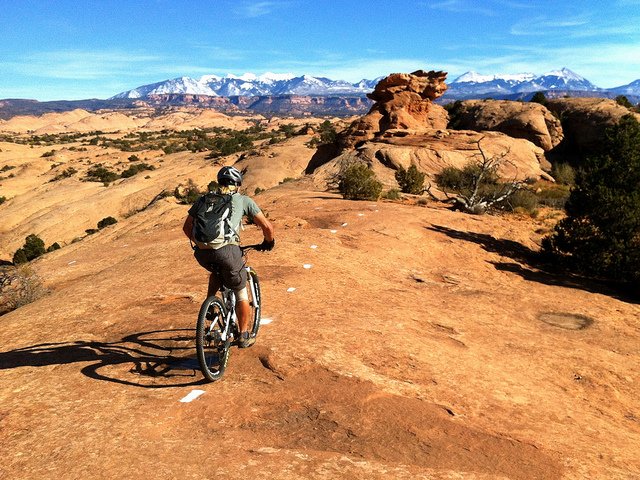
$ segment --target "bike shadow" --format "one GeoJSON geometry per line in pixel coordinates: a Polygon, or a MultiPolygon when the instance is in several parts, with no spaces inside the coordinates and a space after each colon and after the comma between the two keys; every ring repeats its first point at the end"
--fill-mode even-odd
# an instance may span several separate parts
{"type": "Polygon", "coordinates": [[[90,378],[125,385],[146,388],[168,388],[198,385],[206,383],[200,372],[195,350],[195,329],[170,329],[142,332],[128,335],[115,342],[81,341],[39,344],[0,353],[0,370],[29,366],[36,367],[90,362],[90,364],[81,368],[80,372],[90,378]]]}

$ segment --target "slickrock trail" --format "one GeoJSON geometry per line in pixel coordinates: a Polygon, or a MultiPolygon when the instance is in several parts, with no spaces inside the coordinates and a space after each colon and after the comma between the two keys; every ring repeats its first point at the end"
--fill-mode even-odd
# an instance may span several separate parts
{"type": "MultiPolygon", "coordinates": [[[[628,479],[640,477],[639,306],[589,284],[572,283],[527,265],[527,253],[536,247],[536,219],[458,214],[433,204],[422,206],[385,202],[354,202],[310,189],[310,183],[298,180],[269,190],[255,197],[277,227],[277,248],[269,253],[251,253],[249,260],[261,276],[265,323],[254,348],[233,351],[223,380],[206,384],[195,366],[193,340],[196,314],[206,290],[206,273],[197,265],[180,230],[187,207],[165,198],[142,212],[38,260],[33,265],[51,291],[47,296],[0,318],[0,479],[216,478],[505,479],[628,479]],[[195,389],[205,392],[187,402],[195,389]]],[[[245,244],[261,240],[258,230],[249,226],[244,233],[245,244]]]]}

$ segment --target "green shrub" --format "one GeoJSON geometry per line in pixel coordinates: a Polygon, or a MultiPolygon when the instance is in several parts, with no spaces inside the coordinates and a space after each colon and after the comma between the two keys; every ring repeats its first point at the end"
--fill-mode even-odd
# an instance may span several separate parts
{"type": "Polygon", "coordinates": [[[407,170],[401,167],[396,171],[395,176],[396,180],[398,183],[402,192],[412,194],[419,194],[423,193],[424,189],[425,173],[419,171],[416,165],[412,164],[407,170]]]}
{"type": "Polygon", "coordinates": [[[4,203],[7,200],[5,196],[0,196],[0,205],[4,203]]]}
{"type": "Polygon", "coordinates": [[[532,97],[530,101],[530,102],[542,104],[542,105],[546,105],[547,101],[547,99],[544,93],[540,91],[537,91],[532,97]]]}
{"type": "Polygon", "coordinates": [[[338,175],[338,189],[345,199],[358,200],[377,200],[382,192],[382,183],[376,179],[374,172],[362,163],[352,163],[341,170],[338,175]]]}
{"type": "Polygon", "coordinates": [[[58,242],[54,242],[53,244],[49,246],[46,250],[47,253],[57,250],[61,248],[60,244],[58,242]]]}
{"type": "Polygon", "coordinates": [[[68,167],[53,178],[49,181],[52,182],[57,181],[62,179],[71,177],[72,176],[77,173],[77,170],[73,167],[68,167]]]}
{"type": "Polygon", "coordinates": [[[97,224],[98,229],[102,229],[110,225],[116,224],[117,220],[113,217],[112,216],[108,216],[99,221],[97,224]]]}
{"type": "Polygon", "coordinates": [[[85,179],[89,181],[98,181],[107,184],[119,178],[118,174],[106,168],[103,165],[99,164],[91,167],[87,172],[85,179]]]}
{"type": "Polygon", "coordinates": [[[554,163],[552,167],[551,174],[558,183],[566,185],[573,185],[575,182],[575,171],[569,164],[565,163],[554,163]]]}
{"type": "Polygon", "coordinates": [[[131,165],[119,175],[123,178],[129,178],[133,176],[142,171],[149,170],[154,170],[156,168],[146,163],[141,163],[139,164],[131,165]]]}
{"type": "Polygon", "coordinates": [[[615,97],[615,99],[616,103],[626,108],[633,108],[633,104],[629,101],[627,97],[623,95],[619,95],[615,97]]]}
{"type": "Polygon", "coordinates": [[[51,151],[46,152],[41,155],[41,157],[46,158],[46,157],[50,157],[54,156],[56,152],[55,150],[51,150],[51,151]]]}
{"type": "Polygon", "coordinates": [[[134,154],[133,154],[128,157],[128,160],[132,162],[136,162],[140,160],[138,156],[134,154]]]}
{"type": "Polygon", "coordinates": [[[43,240],[35,234],[30,234],[25,238],[25,242],[22,248],[18,249],[13,256],[13,263],[18,264],[25,263],[34,259],[46,253],[45,245],[43,240]]]}
{"type": "Polygon", "coordinates": [[[570,187],[566,185],[558,184],[547,187],[541,188],[539,192],[535,193],[540,204],[546,206],[553,208],[560,209],[564,208],[569,197],[570,193],[570,187]]]}
{"type": "Polygon", "coordinates": [[[199,197],[203,194],[192,180],[189,178],[187,186],[183,188],[177,186],[174,191],[174,195],[179,202],[183,204],[194,204],[199,197]]]}
{"type": "Polygon", "coordinates": [[[390,200],[397,200],[401,199],[401,197],[400,190],[396,188],[393,188],[382,194],[382,198],[384,198],[390,200]]]}
{"type": "Polygon", "coordinates": [[[256,187],[254,191],[254,195],[257,195],[263,192],[264,190],[265,192],[265,189],[258,187],[256,187]]]}
{"type": "Polygon", "coordinates": [[[575,186],[572,190],[566,205],[567,216],[556,225],[554,232],[543,240],[543,251],[551,257],[556,264],[563,264],[568,268],[581,273],[637,285],[640,281],[640,125],[633,115],[625,115],[617,124],[607,130],[601,150],[585,158],[581,163],[582,167],[577,173],[575,186]]]}
{"type": "Polygon", "coordinates": [[[501,202],[500,207],[507,211],[518,212],[518,211],[533,214],[539,206],[539,201],[537,195],[527,188],[521,188],[508,197],[504,202],[501,202]]]}

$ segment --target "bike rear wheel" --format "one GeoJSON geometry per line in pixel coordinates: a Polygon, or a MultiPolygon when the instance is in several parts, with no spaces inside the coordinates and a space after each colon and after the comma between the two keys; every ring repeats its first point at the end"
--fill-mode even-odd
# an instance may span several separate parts
{"type": "Polygon", "coordinates": [[[259,279],[257,273],[251,268],[249,268],[247,285],[247,289],[249,297],[249,301],[251,308],[249,331],[253,337],[257,336],[260,325],[261,315],[261,299],[259,279]]]}
{"type": "Polygon", "coordinates": [[[214,381],[221,378],[226,368],[230,351],[230,346],[229,329],[226,328],[226,320],[227,314],[225,305],[219,298],[212,296],[206,299],[202,305],[199,313],[196,328],[196,348],[198,360],[201,370],[205,378],[210,381],[214,381]]]}

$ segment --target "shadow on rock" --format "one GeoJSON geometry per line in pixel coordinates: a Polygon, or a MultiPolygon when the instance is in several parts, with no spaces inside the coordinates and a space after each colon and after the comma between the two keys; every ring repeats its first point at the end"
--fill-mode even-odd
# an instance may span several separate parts
{"type": "Polygon", "coordinates": [[[560,271],[553,265],[544,261],[539,252],[512,240],[496,238],[487,234],[456,230],[445,226],[434,225],[425,228],[433,231],[447,235],[448,237],[478,244],[486,251],[510,258],[514,262],[504,261],[500,262],[494,261],[488,262],[494,265],[497,270],[519,274],[525,280],[543,284],[584,290],[593,293],[603,294],[630,303],[638,303],[638,301],[621,286],[560,271]]]}
{"type": "Polygon", "coordinates": [[[80,341],[60,343],[44,343],[0,353],[0,370],[28,366],[35,367],[92,362],[80,370],[83,374],[93,379],[146,388],[161,388],[190,386],[204,383],[199,371],[198,363],[195,357],[195,332],[191,329],[174,329],[144,332],[125,336],[120,341],[112,342],[80,341]]]}

